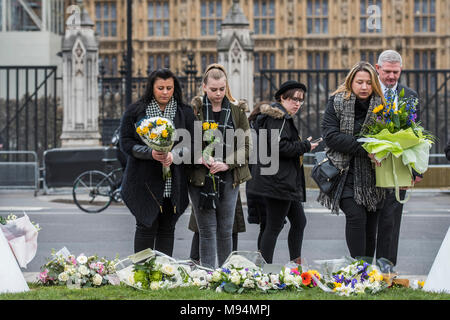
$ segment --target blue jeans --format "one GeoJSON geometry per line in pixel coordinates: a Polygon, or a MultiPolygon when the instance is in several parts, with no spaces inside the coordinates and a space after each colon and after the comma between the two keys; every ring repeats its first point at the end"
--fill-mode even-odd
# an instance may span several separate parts
{"type": "Polygon", "coordinates": [[[203,267],[215,268],[217,255],[219,266],[223,264],[232,251],[232,233],[235,213],[235,209],[239,190],[239,186],[233,187],[233,178],[231,172],[227,172],[225,179],[225,183],[223,186],[223,192],[215,209],[199,209],[200,189],[202,188],[189,185],[189,193],[191,200],[199,231],[200,243],[200,262],[203,267]]]}

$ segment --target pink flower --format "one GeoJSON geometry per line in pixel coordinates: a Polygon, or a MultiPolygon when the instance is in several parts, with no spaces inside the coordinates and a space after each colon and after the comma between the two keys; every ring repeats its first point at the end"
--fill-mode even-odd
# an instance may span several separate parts
{"type": "Polygon", "coordinates": [[[300,275],[300,271],[299,273],[298,268],[295,268],[291,269],[291,272],[297,275],[300,275]]]}
{"type": "Polygon", "coordinates": [[[45,283],[49,280],[48,277],[48,271],[49,273],[48,269],[46,269],[40,273],[38,277],[41,282],[45,283]]]}

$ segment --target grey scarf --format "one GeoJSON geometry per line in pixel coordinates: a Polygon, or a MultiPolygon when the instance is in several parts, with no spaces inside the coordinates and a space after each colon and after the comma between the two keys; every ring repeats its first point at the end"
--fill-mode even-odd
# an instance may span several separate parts
{"type": "MultiPolygon", "coordinates": [[[[376,187],[375,172],[369,157],[357,155],[355,156],[338,152],[327,147],[326,149],[327,155],[334,165],[340,169],[345,169],[338,184],[330,195],[326,195],[320,192],[317,201],[331,210],[335,214],[339,214],[339,206],[340,200],[347,176],[350,161],[354,161],[354,198],[357,203],[363,205],[370,211],[376,211],[377,204],[384,199],[385,194],[384,189],[376,187]]],[[[352,92],[349,99],[345,99],[346,92],[336,93],[334,100],[334,107],[336,115],[340,121],[340,132],[347,134],[353,135],[354,130],[355,104],[356,97],[352,92]]],[[[366,127],[375,121],[375,116],[371,111],[381,103],[381,98],[373,94],[361,132],[363,134],[366,127]]]]}

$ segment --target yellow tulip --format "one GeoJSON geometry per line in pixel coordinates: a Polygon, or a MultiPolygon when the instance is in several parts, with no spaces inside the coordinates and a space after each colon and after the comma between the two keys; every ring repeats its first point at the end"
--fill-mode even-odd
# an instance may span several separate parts
{"type": "Polygon", "coordinates": [[[168,131],[167,130],[163,130],[161,134],[163,138],[167,138],[168,134],[168,131]]]}
{"type": "Polygon", "coordinates": [[[163,124],[162,119],[158,119],[156,122],[157,125],[159,126],[163,124]]]}
{"type": "Polygon", "coordinates": [[[203,125],[203,130],[208,130],[210,128],[210,124],[208,122],[204,122],[203,125]]]}
{"type": "Polygon", "coordinates": [[[150,135],[150,139],[154,139],[157,138],[158,135],[155,133],[151,133],[150,135]]]}
{"type": "Polygon", "coordinates": [[[210,125],[211,129],[213,129],[213,130],[218,128],[218,124],[216,123],[211,123],[211,127],[210,125]]]}
{"type": "Polygon", "coordinates": [[[142,135],[142,131],[140,127],[137,127],[136,132],[140,135],[142,135]]]}
{"type": "Polygon", "coordinates": [[[319,281],[321,278],[320,273],[316,270],[308,270],[307,272],[311,274],[312,275],[314,275],[319,281]]]}
{"type": "Polygon", "coordinates": [[[376,114],[377,113],[383,109],[384,107],[383,103],[382,105],[381,103],[380,105],[375,108],[374,108],[372,112],[376,114]]]}
{"type": "Polygon", "coordinates": [[[340,283],[334,282],[334,287],[333,291],[334,291],[338,290],[336,289],[342,286],[342,283],[340,283]]]}
{"type": "Polygon", "coordinates": [[[142,130],[142,134],[144,134],[144,135],[148,133],[149,132],[149,128],[148,127],[144,127],[142,130]]]}

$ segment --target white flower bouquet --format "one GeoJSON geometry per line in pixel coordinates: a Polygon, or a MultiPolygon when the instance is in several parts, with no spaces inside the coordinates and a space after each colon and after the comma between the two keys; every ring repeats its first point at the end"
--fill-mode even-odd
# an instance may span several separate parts
{"type": "Polygon", "coordinates": [[[389,285],[385,282],[378,266],[366,262],[362,260],[357,260],[350,258],[343,259],[338,259],[334,261],[328,261],[331,265],[332,269],[325,273],[326,286],[339,295],[345,296],[363,294],[374,294],[383,290],[389,285]]]}
{"type": "MultiPolygon", "coordinates": [[[[150,118],[145,118],[139,121],[136,127],[136,131],[146,145],[150,147],[154,150],[165,153],[170,152],[174,144],[175,136],[176,132],[172,121],[166,118],[158,117],[154,117],[150,118]]],[[[170,167],[163,167],[163,178],[166,179],[171,176],[170,167]]]]}
{"type": "Polygon", "coordinates": [[[65,248],[56,253],[52,249],[52,254],[53,258],[49,260],[46,264],[41,267],[42,272],[38,275],[38,283],[49,286],[52,285],[66,285],[70,288],[99,287],[108,284],[114,284],[115,266],[118,260],[117,258],[111,261],[104,258],[100,258],[96,255],[88,256],[81,254],[77,256],[70,254],[65,248]]]}

